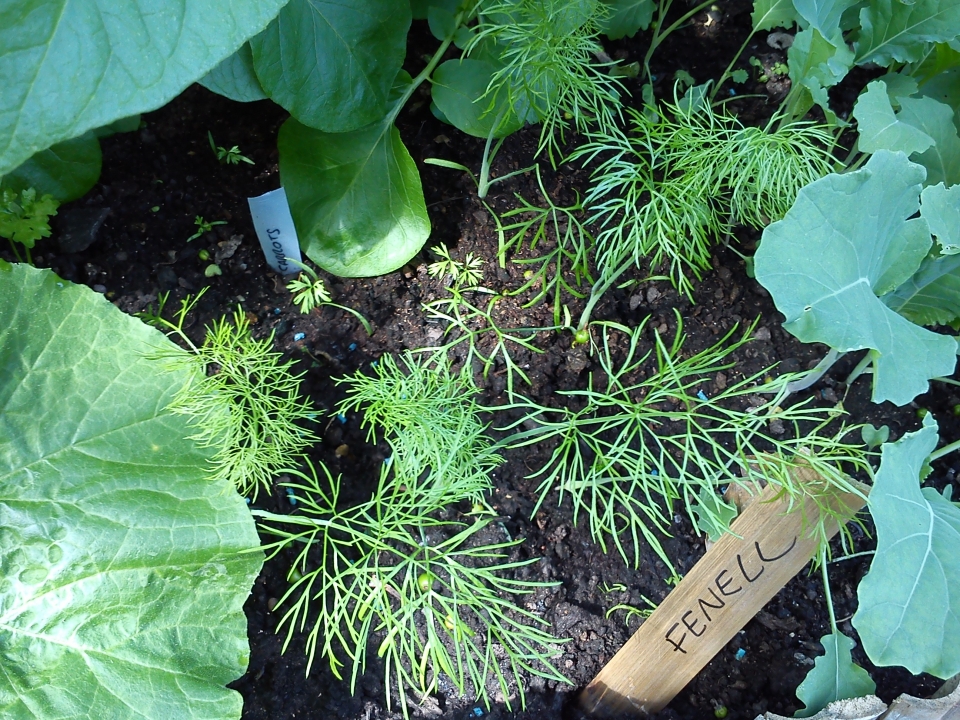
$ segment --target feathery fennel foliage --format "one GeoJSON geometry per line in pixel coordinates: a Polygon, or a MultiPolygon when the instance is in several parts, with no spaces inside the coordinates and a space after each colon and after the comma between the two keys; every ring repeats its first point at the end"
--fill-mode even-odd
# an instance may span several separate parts
{"type": "Polygon", "coordinates": [[[347,398],[336,407],[339,413],[364,410],[363,426],[368,428],[368,440],[375,443],[378,429],[392,449],[390,464],[396,477],[405,482],[420,482],[425,488],[431,485],[444,495],[456,488],[457,500],[467,497],[479,503],[491,487],[489,474],[503,459],[492,450],[492,444],[479,417],[480,407],[474,399],[478,392],[467,368],[456,374],[451,372],[445,354],[426,361],[408,354],[400,357],[400,364],[390,355],[383,355],[374,367],[375,376],[371,377],[359,372],[336,382],[348,385],[347,398]]]}
{"type": "Polygon", "coordinates": [[[601,30],[599,23],[609,9],[599,0],[495,0],[481,4],[477,31],[466,46],[465,55],[472,56],[496,55],[500,67],[491,79],[484,97],[508,97],[508,107],[527,109],[542,125],[537,154],[546,149],[553,164],[566,130],[571,124],[581,133],[593,124],[605,129],[614,127],[620,116],[619,96],[624,90],[621,82],[607,73],[612,62],[599,62],[596,57],[603,56],[603,49],[598,40],[601,30]]]}
{"type": "Polygon", "coordinates": [[[338,508],[339,479],[334,480],[323,466],[324,484],[311,464],[309,474],[294,472],[300,481],[290,484],[299,499],[297,515],[278,515],[254,509],[254,514],[270,523],[263,528],[280,539],[265,548],[275,554],[288,545],[300,549],[291,572],[292,584],[277,606],[289,605],[278,623],[287,633],[284,650],[297,630],[307,630],[308,672],[318,652],[339,678],[341,666],[348,665],[352,692],[365,666],[371,640],[384,664],[388,708],[394,688],[406,717],[408,689],[421,697],[435,691],[442,675],[448,677],[462,694],[471,693],[489,706],[491,693],[497,686],[505,699],[519,693],[522,707],[525,701],[519,671],[561,682],[568,682],[550,662],[562,640],[554,639],[538,616],[516,606],[511,598],[556,584],[514,579],[510,575],[537,559],[510,561],[506,557],[521,540],[492,540],[490,536],[495,517],[473,516],[463,522],[437,519],[432,515],[463,498],[467,489],[455,483],[439,489],[428,479],[395,476],[396,463],[383,466],[377,491],[369,501],[348,509],[338,508]]]}
{"type": "Polygon", "coordinates": [[[592,175],[593,183],[583,202],[592,209],[591,222],[597,223],[597,263],[602,277],[597,287],[605,289],[629,267],[647,258],[653,269],[663,266],[677,289],[690,296],[695,278],[709,267],[710,249],[716,238],[728,234],[736,224],[759,228],[784,216],[803,186],[831,172],[833,136],[824,128],[805,122],[786,123],[773,130],[774,120],[766,128],[744,127],[735,117],[715,113],[706,103],[683,102],[675,104],[664,103],[658,113],[628,110],[633,132],[629,136],[614,127],[589,133],[590,141],[576,150],[570,159],[588,162],[601,158],[592,175]]]}
{"type": "Polygon", "coordinates": [[[189,349],[158,352],[171,366],[189,370],[189,379],[170,402],[169,409],[187,417],[198,432],[191,437],[202,446],[218,448],[213,460],[212,474],[232,481],[241,494],[256,498],[261,487],[270,494],[272,479],[309,445],[318,440],[314,433],[297,423],[315,418],[316,413],[299,394],[300,377],[291,372],[292,361],[281,363],[281,354],[273,351],[273,333],[261,340],[254,339],[244,312],[239,307],[231,321],[225,317],[211,323],[202,346],[195,345],[183,330],[184,321],[203,293],[192,298],[185,299],[172,322],[161,316],[167,296],[161,296],[158,312],[141,315],[145,320],[180,338],[189,349]]]}
{"type": "MultiPolygon", "coordinates": [[[[640,564],[640,536],[672,567],[656,535],[669,531],[675,501],[680,501],[696,527],[727,527],[716,504],[701,503],[700,492],[714,493],[720,485],[761,480],[778,485],[789,498],[800,502],[808,495],[821,498],[822,519],[834,515],[826,499],[834,491],[855,492],[846,471],[868,470],[865,452],[859,443],[844,439],[854,428],[842,426],[832,433],[825,428],[835,417],[835,409],[810,407],[807,402],[781,408],[785,387],[791,376],[782,376],[762,387],[756,385],[770,368],[731,384],[710,399],[703,393],[718,372],[734,367],[733,353],[747,344],[752,325],[739,340],[729,342],[736,327],[714,346],[684,359],[682,326],[669,345],[655,332],[653,349],[640,351],[646,322],[634,328],[603,322],[600,338],[592,343],[603,373],[603,386],[595,387],[592,376],[587,390],[563,391],[563,407],[551,408],[520,397],[509,408],[523,414],[503,429],[517,431],[501,443],[513,449],[551,440],[557,442],[550,459],[530,476],[541,480],[537,510],[553,490],[572,499],[575,523],[586,514],[593,537],[604,549],[610,540],[627,562],[631,559],[625,537],[633,541],[632,562],[640,564]],[[800,486],[790,472],[802,467],[816,472],[822,480],[822,487],[800,486]],[[613,359],[616,335],[625,337],[626,349],[621,360],[613,359]],[[788,432],[778,437],[766,428],[776,419],[788,432]],[[757,393],[772,393],[772,397],[763,400],[757,393]],[[750,401],[747,410],[736,407],[750,401]]],[[[812,531],[822,538],[827,537],[822,520],[812,531]]]]}

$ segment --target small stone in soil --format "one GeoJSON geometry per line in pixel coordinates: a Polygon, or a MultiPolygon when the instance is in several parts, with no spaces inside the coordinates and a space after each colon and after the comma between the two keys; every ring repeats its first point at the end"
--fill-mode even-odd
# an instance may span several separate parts
{"type": "Polygon", "coordinates": [[[631,311],[636,310],[639,305],[643,302],[643,298],[640,294],[636,294],[631,296],[629,302],[629,306],[631,311]]]}
{"type": "Polygon", "coordinates": [[[771,340],[771,334],[769,328],[765,327],[759,327],[753,334],[754,339],[765,342],[771,340]]]}
{"type": "Polygon", "coordinates": [[[659,290],[654,287],[650,287],[647,291],[647,299],[648,303],[653,303],[659,298],[661,294],[659,290]]]}
{"type": "Polygon", "coordinates": [[[162,267],[157,272],[157,280],[161,288],[161,290],[168,291],[172,290],[178,286],[178,279],[175,272],[170,267],[162,267]]]}
{"type": "Polygon", "coordinates": [[[66,253],[76,253],[85,251],[96,240],[99,230],[110,213],[110,208],[72,208],[62,213],[59,222],[60,232],[58,236],[58,243],[62,251],[66,253]]]}

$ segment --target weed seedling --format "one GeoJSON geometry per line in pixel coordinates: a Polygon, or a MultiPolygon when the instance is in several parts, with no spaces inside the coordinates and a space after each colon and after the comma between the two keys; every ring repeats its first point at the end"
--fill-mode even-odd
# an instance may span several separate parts
{"type": "Polygon", "coordinates": [[[373,334],[372,326],[361,313],[351,308],[331,302],[331,297],[325,286],[323,281],[313,269],[307,265],[290,257],[285,257],[286,261],[299,267],[302,271],[299,275],[288,282],[286,286],[287,290],[294,294],[293,303],[299,307],[301,314],[308,314],[318,307],[329,305],[353,314],[361,323],[369,335],[373,334]]]}
{"type": "Polygon", "coordinates": [[[235,145],[228,149],[221,146],[216,145],[211,132],[208,131],[208,138],[211,149],[214,153],[218,161],[222,164],[236,165],[242,162],[253,165],[255,163],[250,158],[241,154],[239,147],[235,145]]]}
{"type": "Polygon", "coordinates": [[[430,249],[439,259],[429,265],[427,269],[430,276],[441,280],[449,275],[452,284],[461,289],[469,289],[476,288],[480,283],[483,277],[482,273],[483,261],[480,257],[476,257],[472,252],[467,253],[463,261],[458,261],[451,258],[448,249],[442,245],[437,245],[430,249]]]}
{"type": "Polygon", "coordinates": [[[214,226],[225,225],[227,221],[206,221],[203,217],[198,215],[195,219],[194,223],[198,230],[194,234],[187,238],[187,242],[190,242],[198,238],[211,231],[214,226]]]}

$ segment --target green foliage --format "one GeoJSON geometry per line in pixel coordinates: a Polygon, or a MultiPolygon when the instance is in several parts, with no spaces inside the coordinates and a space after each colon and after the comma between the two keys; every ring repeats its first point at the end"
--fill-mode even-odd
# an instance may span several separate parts
{"type": "Polygon", "coordinates": [[[287,258],[288,262],[292,262],[300,266],[301,273],[287,283],[286,287],[288,291],[294,294],[293,303],[299,307],[301,313],[308,314],[314,309],[330,302],[331,298],[321,278],[308,266],[302,263],[298,263],[291,258],[287,258]]]}
{"type": "Polygon", "coordinates": [[[960,255],[940,256],[930,255],[923,260],[915,274],[896,289],[881,298],[886,306],[917,325],[950,324],[960,317],[960,255]]]}
{"type": "Polygon", "coordinates": [[[313,432],[296,423],[315,418],[316,414],[308,402],[299,397],[300,375],[291,374],[292,361],[281,363],[281,354],[273,351],[273,333],[263,340],[254,340],[245,313],[239,307],[231,322],[224,317],[208,326],[204,344],[198,347],[183,333],[183,322],[198,298],[183,301],[174,322],[161,318],[162,307],[149,319],[180,337],[189,346],[189,352],[175,347],[158,350],[155,356],[166,361],[169,367],[189,377],[172,401],[168,409],[188,418],[197,432],[190,437],[204,447],[217,448],[211,460],[211,472],[214,477],[232,482],[241,493],[256,498],[261,488],[270,493],[274,476],[289,466],[292,458],[317,439],[313,432]]]}
{"type": "Polygon", "coordinates": [[[300,480],[290,485],[297,494],[299,511],[295,516],[253,512],[270,523],[263,528],[281,539],[271,546],[277,551],[290,545],[299,549],[291,574],[296,578],[277,606],[287,606],[278,626],[287,630],[286,648],[295,630],[309,626],[307,645],[308,669],[318,652],[339,678],[342,665],[349,667],[352,691],[366,664],[369,646],[385,664],[387,705],[396,690],[406,717],[408,689],[420,697],[436,690],[443,676],[463,694],[471,694],[489,704],[491,695],[499,691],[509,708],[515,692],[524,706],[524,690],[517,676],[521,671],[559,682],[567,682],[550,662],[558,643],[536,615],[515,605],[511,599],[554,584],[513,579],[512,575],[537,559],[510,561],[506,557],[520,541],[498,540],[492,517],[466,518],[462,521],[435,519],[434,514],[461,499],[467,491],[454,475],[452,484],[440,490],[431,482],[405,473],[396,462],[383,467],[377,489],[371,500],[343,510],[339,503],[340,481],[332,479],[324,467],[322,482],[311,465],[310,474],[294,473],[300,480]]]}
{"type": "Polygon", "coordinates": [[[113,3],[106,14],[95,0],[28,1],[4,5],[0,13],[0,88],[0,175],[5,175],[39,151],[90,130],[164,104],[231,54],[246,40],[262,30],[287,0],[208,0],[167,6],[162,14],[131,0],[113,3]]]}
{"type": "Polygon", "coordinates": [[[623,88],[621,82],[606,72],[611,63],[602,63],[595,59],[603,50],[597,39],[601,31],[600,23],[607,13],[605,5],[598,0],[495,0],[481,4],[478,28],[464,51],[468,55],[494,56],[500,66],[490,80],[486,95],[492,100],[505,89],[508,107],[525,108],[542,125],[538,153],[546,149],[554,161],[567,128],[571,125],[581,133],[594,124],[605,130],[613,127],[619,116],[619,96],[623,88]]]}
{"type": "Polygon", "coordinates": [[[448,249],[442,245],[437,245],[430,250],[440,258],[427,267],[429,276],[442,280],[448,276],[457,289],[469,289],[476,288],[483,279],[483,259],[475,256],[472,252],[468,252],[463,261],[454,260],[450,255],[448,249]]]}
{"type": "Polygon", "coordinates": [[[876,525],[877,549],[869,572],[858,587],[858,608],[853,620],[870,660],[878,665],[902,665],[915,674],[926,672],[945,679],[960,671],[960,618],[957,599],[960,595],[960,557],[956,551],[960,543],[960,509],[932,488],[920,488],[918,478],[927,459],[937,445],[937,424],[928,413],[920,431],[905,434],[898,442],[883,444],[881,465],[869,498],[869,509],[876,525]]]}
{"type": "Polygon", "coordinates": [[[402,266],[420,250],[430,233],[430,226],[417,167],[401,140],[392,118],[349,133],[329,134],[308,127],[291,118],[281,127],[279,139],[281,180],[290,203],[291,212],[297,223],[301,246],[312,260],[323,269],[340,276],[363,277],[388,273],[402,266]]]}
{"type": "Polygon", "coordinates": [[[919,197],[924,170],[899,153],[877,151],[862,170],[842,175],[830,175],[804,188],[785,219],[766,228],[755,258],[756,279],[770,291],[779,310],[786,316],[785,328],[804,342],[822,342],[841,352],[869,348],[873,365],[873,399],[903,405],[927,389],[929,378],[951,375],[956,363],[957,342],[951,337],[932,333],[897,314],[878,298],[906,283],[919,269],[932,244],[928,223],[923,217],[910,219],[920,208],[919,197]]]}
{"type": "Polygon", "coordinates": [[[617,40],[627,36],[633,37],[638,30],[646,30],[650,24],[656,5],[653,0],[604,0],[604,4],[608,6],[608,12],[598,20],[602,33],[612,40],[617,40]]]}
{"type": "Polygon", "coordinates": [[[56,215],[59,204],[49,193],[38,198],[35,188],[27,188],[18,193],[5,189],[0,192],[0,236],[23,245],[29,250],[34,247],[36,241],[50,235],[49,216],[56,215]]]}
{"type": "Polygon", "coordinates": [[[205,76],[199,80],[200,84],[212,91],[238,102],[249,102],[268,99],[256,75],[250,43],[246,42],[234,53],[225,59],[205,76]]]}
{"type": "Polygon", "coordinates": [[[214,226],[225,225],[226,221],[206,221],[203,217],[199,215],[195,217],[194,224],[197,228],[196,232],[187,238],[187,242],[190,242],[201,237],[212,230],[214,226]]]}
{"type": "Polygon", "coordinates": [[[495,92],[487,92],[499,65],[490,61],[468,58],[446,61],[438,67],[432,78],[431,96],[436,107],[443,116],[444,121],[473,136],[484,138],[492,137],[497,138],[506,137],[524,126],[526,118],[526,106],[510,106],[509,87],[505,86],[498,87],[495,92]]]}
{"type": "MultiPolygon", "coordinates": [[[[784,388],[790,377],[784,375],[771,385],[757,388],[756,383],[769,369],[731,384],[713,397],[707,398],[702,388],[711,386],[715,374],[734,366],[734,354],[748,342],[749,329],[739,341],[728,342],[734,330],[715,345],[684,360],[682,328],[668,345],[658,333],[653,333],[653,350],[641,351],[646,322],[633,329],[610,323],[593,323],[603,329],[592,345],[602,372],[602,387],[595,386],[592,376],[587,389],[559,392],[565,398],[561,407],[546,407],[521,396],[508,408],[521,416],[503,430],[519,430],[503,441],[506,446],[516,448],[554,440],[551,458],[530,476],[539,479],[537,510],[556,489],[559,503],[569,495],[574,509],[574,523],[585,515],[594,539],[604,547],[611,541],[623,558],[639,565],[641,537],[671,566],[657,536],[672,524],[673,502],[679,500],[696,528],[725,527],[724,513],[715,502],[700,502],[701,492],[712,493],[719,485],[763,479],[780,487],[793,500],[809,493],[790,474],[802,466],[815,472],[822,482],[814,497],[826,497],[838,490],[856,493],[841,467],[866,469],[865,455],[859,445],[843,438],[851,430],[842,427],[832,435],[821,434],[833,417],[833,409],[814,408],[805,403],[781,407],[784,388]],[[778,438],[765,429],[774,420],[790,430],[778,438]],[[613,356],[620,339],[627,341],[622,356],[613,356]],[[737,409],[748,398],[756,399],[748,410],[737,409]],[[771,399],[761,400],[757,392],[773,392],[771,399]]],[[[817,501],[825,517],[834,515],[825,502],[817,501]]],[[[822,523],[810,531],[823,538],[827,537],[822,523]]]]}
{"type": "Polygon", "coordinates": [[[445,355],[439,354],[426,361],[417,361],[409,354],[401,357],[401,366],[391,355],[382,356],[375,366],[375,378],[358,373],[337,382],[348,385],[348,397],[337,406],[341,414],[362,409],[364,413],[363,426],[368,428],[368,440],[375,442],[378,428],[392,448],[390,464],[398,478],[420,478],[427,470],[430,474],[421,480],[424,494],[433,491],[467,497],[478,503],[489,486],[489,474],[502,460],[491,448],[492,444],[479,417],[480,409],[475,400],[478,391],[473,383],[468,365],[458,374],[451,374],[445,355]]]}
{"type": "Polygon", "coordinates": [[[692,294],[692,276],[697,277],[708,267],[714,238],[727,234],[735,223],[758,228],[785,215],[801,187],[830,172],[832,136],[823,129],[808,123],[783,124],[776,130],[745,127],[734,117],[714,113],[708,106],[665,105],[656,114],[629,111],[633,135],[592,133],[590,141],[576,150],[572,158],[588,161],[607,154],[593,172],[593,184],[584,201],[592,210],[591,220],[601,227],[597,237],[597,264],[602,274],[619,274],[628,265],[648,259],[652,268],[664,267],[674,284],[685,294],[692,294]]]}
{"type": "Polygon", "coordinates": [[[825,654],[816,658],[814,667],[807,675],[796,691],[797,698],[806,706],[796,713],[795,717],[805,718],[814,715],[832,702],[874,694],[876,685],[864,669],[853,663],[850,651],[855,647],[854,641],[842,633],[835,632],[822,637],[819,641],[824,648],[825,654]]]}
{"type": "Polygon", "coordinates": [[[389,93],[406,54],[406,39],[411,20],[409,3],[392,0],[358,0],[348,3],[325,0],[290,0],[265,30],[250,41],[256,76],[267,95],[290,112],[299,123],[328,134],[348,133],[383,120],[394,102],[389,93]]]}
{"type": "Polygon", "coordinates": [[[41,195],[51,195],[60,203],[76,200],[86,194],[99,180],[102,158],[100,145],[95,130],[57,144],[35,154],[18,167],[2,177],[0,188],[20,192],[32,187],[41,195]]]}
{"type": "Polygon", "coordinates": [[[216,145],[211,132],[208,131],[208,139],[211,149],[221,164],[236,165],[242,162],[253,165],[254,163],[251,159],[241,154],[239,147],[235,145],[229,148],[216,145]]]}
{"type": "Polygon", "coordinates": [[[948,189],[940,183],[934,186],[927,186],[921,193],[921,215],[928,223],[931,232],[939,245],[939,251],[941,255],[953,255],[960,252],[960,186],[954,186],[948,189]]]}
{"type": "Polygon", "coordinates": [[[242,697],[224,686],[244,674],[249,652],[243,606],[263,562],[256,531],[246,506],[227,483],[207,477],[208,452],[189,439],[190,428],[166,406],[188,377],[182,372],[169,372],[149,354],[172,344],[158,332],[125,315],[88,288],[63,281],[49,271],[16,264],[4,271],[0,287],[0,516],[3,585],[0,589],[0,715],[15,720],[38,718],[168,718],[239,719],[242,697]]]}
{"type": "Polygon", "coordinates": [[[582,288],[584,281],[593,283],[590,267],[590,255],[595,240],[584,224],[585,207],[579,199],[571,206],[556,205],[544,186],[539,166],[536,166],[537,181],[545,207],[532,204],[524,196],[516,195],[520,205],[498,216],[494,214],[499,238],[499,255],[502,264],[509,253],[515,263],[532,268],[524,273],[525,281],[521,287],[509,292],[515,297],[530,291],[533,296],[522,307],[528,308],[552,297],[554,325],[561,326],[564,295],[582,299],[587,295],[582,288]],[[529,251],[530,257],[521,257],[529,251]]]}

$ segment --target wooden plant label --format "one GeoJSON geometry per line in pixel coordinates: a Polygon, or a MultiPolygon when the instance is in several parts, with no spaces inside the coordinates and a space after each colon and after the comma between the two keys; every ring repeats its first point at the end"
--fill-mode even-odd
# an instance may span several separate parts
{"type": "MultiPolygon", "coordinates": [[[[768,486],[731,526],[737,537],[728,533],[715,543],[581,694],[580,704],[588,713],[602,715],[628,712],[649,713],[661,710],[787,582],[805,566],[817,550],[817,541],[807,531],[819,515],[816,503],[808,498],[801,510],[799,503],[787,514],[788,499],[775,499],[777,488],[768,486]]],[[[835,497],[835,509],[850,518],[866,503],[856,494],[842,494],[835,497]]],[[[793,474],[795,479],[816,481],[813,471],[807,471],[808,478],[801,478],[802,470],[793,474]]],[[[831,537],[840,529],[837,523],[829,521],[827,527],[831,537]]]]}

